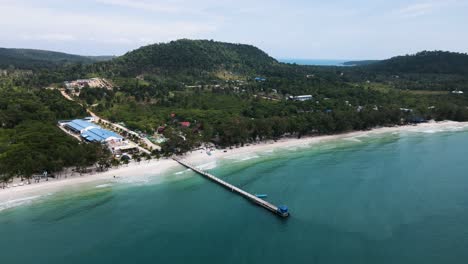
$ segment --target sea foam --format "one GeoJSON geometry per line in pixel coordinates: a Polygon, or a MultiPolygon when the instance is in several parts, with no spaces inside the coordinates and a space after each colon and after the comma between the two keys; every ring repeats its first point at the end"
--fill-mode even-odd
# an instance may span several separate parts
{"type": "Polygon", "coordinates": [[[100,184],[102,185],[98,185],[94,188],[105,188],[110,187],[113,185],[111,184],[100,184]]]}
{"type": "Polygon", "coordinates": [[[27,197],[18,199],[10,200],[3,202],[0,203],[0,212],[4,210],[19,206],[26,205],[31,203],[35,200],[39,199],[42,196],[29,196],[31,197],[27,197]]]}
{"type": "Polygon", "coordinates": [[[212,162],[211,162],[203,164],[196,166],[200,169],[205,170],[210,170],[216,168],[218,164],[216,163],[218,162],[214,161],[212,162]]]}

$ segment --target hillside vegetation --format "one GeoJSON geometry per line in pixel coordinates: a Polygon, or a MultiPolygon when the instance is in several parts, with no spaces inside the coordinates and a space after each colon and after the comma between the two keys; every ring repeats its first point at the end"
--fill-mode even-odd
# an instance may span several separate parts
{"type": "Polygon", "coordinates": [[[61,171],[64,167],[72,167],[83,168],[94,165],[99,159],[107,155],[106,151],[100,144],[81,144],[75,139],[70,137],[64,133],[56,126],[57,120],[68,119],[85,116],[86,112],[82,107],[63,98],[58,91],[42,90],[29,91],[22,88],[12,87],[6,88],[0,87],[0,183],[5,183],[15,176],[28,178],[45,170],[52,173],[61,171]]]}
{"type": "Polygon", "coordinates": [[[213,76],[213,73],[220,72],[230,72],[233,74],[249,74],[257,72],[262,72],[273,66],[278,65],[277,61],[259,49],[249,45],[235,44],[203,40],[179,40],[174,42],[146,46],[126,54],[110,62],[95,64],[94,67],[95,71],[110,74],[129,77],[134,77],[143,74],[153,74],[165,76],[171,76],[186,75],[202,77],[207,76],[213,76]]]}
{"type": "Polygon", "coordinates": [[[367,69],[373,71],[395,73],[413,73],[436,74],[468,74],[468,54],[439,51],[424,51],[413,55],[400,56],[368,65],[367,69]]]}
{"type": "Polygon", "coordinates": [[[89,64],[100,61],[106,61],[112,59],[112,56],[82,56],[50,51],[29,49],[12,49],[0,48],[0,69],[14,68],[31,70],[61,66],[68,64],[80,63],[89,64]]]}

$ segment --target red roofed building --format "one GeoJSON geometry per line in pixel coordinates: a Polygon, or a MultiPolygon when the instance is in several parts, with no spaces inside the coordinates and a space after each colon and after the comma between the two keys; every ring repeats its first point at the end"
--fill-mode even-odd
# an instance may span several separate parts
{"type": "Polygon", "coordinates": [[[182,127],[186,127],[187,128],[191,126],[191,123],[189,122],[181,122],[179,123],[182,127]]]}

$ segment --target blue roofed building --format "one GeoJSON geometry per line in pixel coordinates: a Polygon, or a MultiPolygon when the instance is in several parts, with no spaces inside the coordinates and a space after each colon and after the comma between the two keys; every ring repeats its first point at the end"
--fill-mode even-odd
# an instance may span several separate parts
{"type": "Polygon", "coordinates": [[[114,142],[118,142],[123,141],[123,137],[111,131],[104,129],[97,125],[85,120],[77,119],[64,124],[64,127],[70,131],[76,134],[80,134],[83,139],[89,142],[96,142],[105,143],[113,141],[114,142]]]}
{"type": "Polygon", "coordinates": [[[80,134],[84,132],[85,131],[95,128],[101,128],[97,125],[92,123],[85,120],[77,119],[75,120],[73,120],[65,124],[65,128],[66,128],[77,134],[80,134]]]}
{"type": "Polygon", "coordinates": [[[111,131],[100,128],[93,128],[91,129],[86,131],[82,133],[81,132],[81,137],[90,142],[99,142],[103,143],[111,141],[122,141],[123,139],[121,136],[111,131]]]}

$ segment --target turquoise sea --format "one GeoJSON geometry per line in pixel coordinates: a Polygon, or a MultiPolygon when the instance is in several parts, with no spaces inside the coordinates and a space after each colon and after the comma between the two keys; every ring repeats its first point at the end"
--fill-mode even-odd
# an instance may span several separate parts
{"type": "Polygon", "coordinates": [[[206,180],[183,169],[169,173],[162,182],[158,179],[144,183],[123,183],[70,189],[44,198],[40,202],[0,211],[0,264],[43,263],[51,264],[60,263],[247,263],[425,263],[467,263],[468,257],[468,131],[421,131],[349,138],[298,149],[278,150],[225,161],[210,171],[234,184],[254,193],[267,193],[270,202],[288,205],[291,211],[290,219],[282,219],[206,180]]]}

